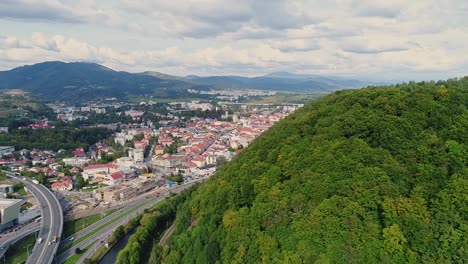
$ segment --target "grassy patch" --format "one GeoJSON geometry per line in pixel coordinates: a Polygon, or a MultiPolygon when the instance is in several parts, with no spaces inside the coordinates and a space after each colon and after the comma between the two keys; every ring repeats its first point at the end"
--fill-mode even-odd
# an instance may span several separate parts
{"type": "Polygon", "coordinates": [[[6,264],[7,263],[22,263],[27,261],[28,257],[27,249],[28,250],[29,248],[29,252],[31,252],[33,248],[36,241],[36,233],[35,235],[34,233],[30,235],[21,240],[15,244],[10,246],[5,255],[6,264]]]}
{"type": "Polygon", "coordinates": [[[32,204],[28,202],[26,202],[22,205],[21,206],[20,211],[22,212],[30,208],[31,206],[32,208],[32,204]]]}
{"type": "Polygon", "coordinates": [[[120,209],[113,209],[106,212],[100,213],[77,219],[70,220],[65,222],[64,224],[63,233],[63,237],[67,238],[92,224],[109,215],[115,212],[120,209]]]}
{"type": "Polygon", "coordinates": [[[97,188],[93,188],[81,189],[82,192],[92,192],[98,188],[96,187],[97,188]]]}
{"type": "Polygon", "coordinates": [[[65,198],[69,201],[73,201],[79,199],[79,196],[68,196],[65,198]]]}
{"type": "Polygon", "coordinates": [[[323,96],[325,94],[317,93],[308,94],[296,93],[279,93],[273,96],[261,97],[256,97],[249,100],[248,103],[255,104],[276,104],[293,103],[302,104],[306,103],[323,96]]]}
{"type": "Polygon", "coordinates": [[[27,195],[27,193],[24,188],[21,188],[17,193],[19,194],[17,195],[23,196],[27,195]]]}
{"type": "Polygon", "coordinates": [[[93,242],[85,248],[81,250],[81,253],[77,254],[74,255],[67,259],[64,263],[65,264],[73,264],[77,263],[81,256],[88,250],[92,247],[95,242],[93,242]]]}

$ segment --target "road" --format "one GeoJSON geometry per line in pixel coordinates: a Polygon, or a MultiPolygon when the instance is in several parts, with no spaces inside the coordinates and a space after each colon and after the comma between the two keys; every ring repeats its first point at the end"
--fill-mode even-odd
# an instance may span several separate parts
{"type": "Polygon", "coordinates": [[[10,246],[11,246],[16,243],[23,238],[31,234],[40,230],[40,223],[38,223],[34,222],[23,227],[17,231],[14,231],[8,234],[2,235],[2,237],[0,240],[0,259],[1,259],[10,246]]]}
{"type": "MultiPolygon", "coordinates": [[[[85,252],[77,263],[82,263],[85,258],[89,258],[97,249],[101,245],[105,242],[108,237],[111,236],[117,227],[126,223],[131,219],[135,217],[145,209],[153,206],[164,199],[169,196],[169,192],[167,192],[160,195],[160,197],[149,199],[141,199],[110,215],[99,221],[103,221],[101,224],[97,225],[92,229],[90,229],[83,233],[74,235],[74,241],[91,231],[121,214],[123,214],[144,203],[145,202],[149,202],[137,210],[120,219],[82,241],[61,254],[56,259],[57,263],[63,263],[67,259],[74,255],[76,248],[84,249],[92,243],[95,242],[92,247],[85,252]]],[[[177,193],[195,184],[195,183],[203,181],[205,179],[199,179],[183,185],[174,187],[169,191],[171,192],[177,193]]],[[[68,240],[63,241],[64,246],[60,245],[62,247],[68,245],[73,242],[68,239],[68,240]]]]}
{"type": "Polygon", "coordinates": [[[43,185],[32,183],[30,179],[19,176],[15,176],[15,174],[11,172],[6,172],[7,176],[18,182],[22,182],[26,187],[36,198],[41,206],[42,218],[38,239],[42,239],[42,243],[36,243],[26,263],[35,263],[50,264],[53,260],[58,247],[63,228],[63,212],[57,199],[53,193],[43,185]],[[53,243],[54,238],[56,238],[56,243],[53,243]]]}

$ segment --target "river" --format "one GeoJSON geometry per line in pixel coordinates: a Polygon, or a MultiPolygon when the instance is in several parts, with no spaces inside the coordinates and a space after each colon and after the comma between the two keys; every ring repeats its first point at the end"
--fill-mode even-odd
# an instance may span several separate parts
{"type": "Polygon", "coordinates": [[[114,264],[116,260],[118,253],[126,246],[130,236],[136,232],[137,228],[135,228],[131,231],[123,238],[113,246],[101,260],[98,264],[114,264]]]}

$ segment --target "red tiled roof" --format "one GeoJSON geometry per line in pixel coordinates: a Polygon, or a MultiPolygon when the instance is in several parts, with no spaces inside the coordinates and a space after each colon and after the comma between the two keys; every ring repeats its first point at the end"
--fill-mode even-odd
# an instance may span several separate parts
{"type": "Polygon", "coordinates": [[[115,164],[110,164],[110,163],[108,164],[102,164],[90,165],[84,168],[84,170],[88,170],[101,169],[117,169],[119,166],[115,164]]]}
{"type": "Polygon", "coordinates": [[[193,161],[204,161],[204,159],[200,156],[198,156],[194,158],[193,161]]]}
{"type": "Polygon", "coordinates": [[[114,180],[116,180],[120,179],[125,175],[123,171],[119,171],[112,173],[111,176],[114,180]]]}
{"type": "Polygon", "coordinates": [[[185,165],[190,168],[194,168],[198,166],[193,162],[187,162],[185,165]]]}

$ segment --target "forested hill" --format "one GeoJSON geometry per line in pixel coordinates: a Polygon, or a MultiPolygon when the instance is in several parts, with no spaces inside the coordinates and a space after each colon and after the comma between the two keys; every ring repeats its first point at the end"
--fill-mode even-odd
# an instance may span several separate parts
{"type": "Polygon", "coordinates": [[[163,250],[155,246],[151,256],[152,260],[159,258],[165,263],[460,263],[468,260],[468,78],[434,83],[413,83],[384,88],[370,88],[337,92],[304,107],[276,125],[260,137],[244,152],[225,166],[213,177],[203,185],[179,208],[176,220],[176,230],[169,244],[163,250]]]}

